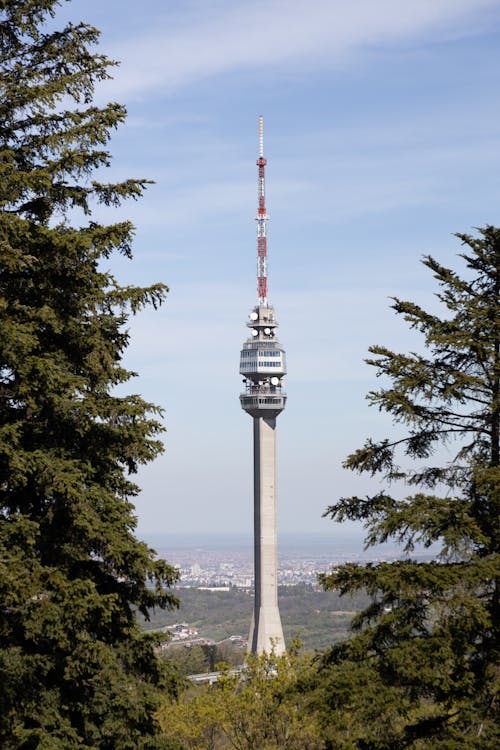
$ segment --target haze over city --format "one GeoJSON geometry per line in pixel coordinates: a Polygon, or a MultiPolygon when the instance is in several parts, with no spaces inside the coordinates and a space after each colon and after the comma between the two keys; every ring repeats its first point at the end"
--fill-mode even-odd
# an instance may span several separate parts
{"type": "Polygon", "coordinates": [[[265,116],[270,302],[275,306],[288,361],[287,410],[280,418],[278,438],[278,507],[281,532],[334,532],[331,522],[320,515],[339,496],[365,492],[374,482],[342,470],[341,461],[368,436],[381,437],[390,430],[390,420],[369,407],[363,396],[377,385],[374,370],[363,363],[369,344],[377,343],[405,351],[420,344],[389,308],[391,295],[434,306],[435,281],[418,260],[427,252],[455,267],[461,246],[452,233],[498,222],[500,213],[499,62],[500,8],[498,0],[343,1],[335,0],[244,2],[231,0],[160,2],[74,0],[58,17],[85,21],[102,29],[101,51],[122,62],[113,79],[99,88],[98,101],[116,100],[126,104],[130,118],[112,139],[113,167],[105,172],[107,180],[142,176],[156,181],[139,203],[96,212],[96,217],[109,221],[129,216],[137,226],[134,261],[111,258],[110,265],[121,282],[144,284],[163,279],[172,288],[167,304],[158,311],[147,311],[131,322],[131,343],[125,363],[140,375],[126,387],[165,408],[165,454],[138,474],[143,491],[136,504],[140,533],[243,532],[252,529],[251,424],[237,400],[242,386],[237,365],[247,316],[256,299],[256,159],[258,152],[258,115],[265,116]]]}

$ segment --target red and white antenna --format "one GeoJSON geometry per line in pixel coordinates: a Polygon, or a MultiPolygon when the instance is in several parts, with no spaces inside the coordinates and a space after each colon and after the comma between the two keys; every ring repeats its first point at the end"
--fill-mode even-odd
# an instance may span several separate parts
{"type": "Polygon", "coordinates": [[[267,306],[267,231],[266,226],[268,219],[265,204],[265,167],[267,162],[263,154],[263,117],[259,116],[259,157],[256,163],[258,167],[258,210],[256,219],[257,223],[257,252],[258,256],[257,265],[257,286],[259,305],[267,306]]]}

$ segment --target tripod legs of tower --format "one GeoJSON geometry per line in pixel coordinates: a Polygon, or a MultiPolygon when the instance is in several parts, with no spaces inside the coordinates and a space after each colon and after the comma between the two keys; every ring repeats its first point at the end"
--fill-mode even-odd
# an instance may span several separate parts
{"type": "Polygon", "coordinates": [[[286,651],[278,605],[277,592],[277,527],[276,504],[276,418],[268,419],[254,416],[254,538],[255,594],[254,610],[249,639],[249,646],[252,653],[274,652],[279,655],[286,651]]]}

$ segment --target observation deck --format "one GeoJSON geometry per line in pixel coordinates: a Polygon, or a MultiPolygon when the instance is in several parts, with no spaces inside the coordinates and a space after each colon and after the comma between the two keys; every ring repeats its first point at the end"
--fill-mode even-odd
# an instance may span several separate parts
{"type": "Polygon", "coordinates": [[[273,387],[267,388],[264,386],[247,386],[247,392],[240,395],[240,402],[243,409],[252,416],[256,417],[271,418],[278,416],[285,407],[287,396],[283,393],[279,387],[273,387]]]}
{"type": "Polygon", "coordinates": [[[246,388],[246,392],[240,395],[240,402],[243,409],[252,416],[270,419],[276,417],[285,407],[287,395],[282,391],[282,379],[286,373],[286,354],[276,337],[277,324],[273,308],[266,305],[259,305],[250,313],[247,325],[250,329],[251,335],[243,345],[240,355],[240,373],[243,377],[246,388]]]}

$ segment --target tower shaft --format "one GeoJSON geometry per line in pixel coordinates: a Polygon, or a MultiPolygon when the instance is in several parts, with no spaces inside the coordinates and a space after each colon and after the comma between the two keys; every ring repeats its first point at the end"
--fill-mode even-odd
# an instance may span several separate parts
{"type": "Polygon", "coordinates": [[[273,652],[280,654],[284,652],[285,645],[278,606],[277,561],[276,468],[276,418],[253,417],[254,466],[254,552],[255,592],[254,609],[249,638],[249,646],[252,653],[273,652]]]}

